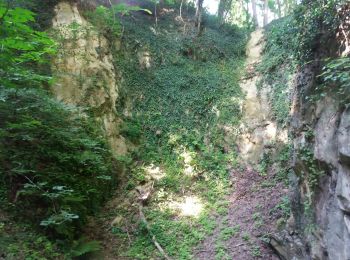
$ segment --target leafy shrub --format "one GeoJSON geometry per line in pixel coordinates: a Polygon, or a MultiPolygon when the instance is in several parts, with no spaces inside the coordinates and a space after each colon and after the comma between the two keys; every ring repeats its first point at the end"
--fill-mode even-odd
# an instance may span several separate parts
{"type": "Polygon", "coordinates": [[[327,94],[333,94],[337,100],[344,104],[350,102],[350,57],[342,57],[340,58],[329,60],[323,68],[323,73],[318,76],[323,80],[323,84],[319,85],[316,89],[319,93],[319,97],[323,97],[327,94]]]}
{"type": "Polygon", "coordinates": [[[136,121],[132,120],[125,120],[122,127],[121,132],[121,134],[128,138],[131,141],[135,143],[137,143],[139,139],[141,136],[141,131],[142,131],[140,123],[136,121]]]}
{"type": "Polygon", "coordinates": [[[0,90],[0,187],[1,209],[11,213],[11,219],[16,218],[18,226],[29,222],[28,230],[19,241],[24,242],[22,246],[14,241],[5,241],[8,246],[7,255],[15,254],[24,259],[29,255],[34,259],[41,259],[47,254],[55,256],[56,247],[53,242],[45,242],[49,237],[66,241],[68,250],[73,246],[73,254],[78,255],[97,248],[96,243],[79,243],[75,240],[88,215],[93,214],[103,203],[115,183],[116,171],[113,159],[103,139],[100,128],[87,116],[50,98],[48,93],[40,89],[51,81],[50,73],[45,68],[49,57],[55,53],[56,43],[44,33],[35,30],[31,27],[35,22],[35,14],[26,9],[5,4],[0,1],[0,75],[1,79],[0,90]],[[46,229],[49,236],[36,244],[27,243],[31,236],[41,239],[42,235],[35,233],[29,235],[29,230],[41,230],[46,229]],[[39,253],[37,247],[42,244],[46,247],[44,254],[39,253]],[[104,189],[97,189],[103,185],[104,189]]]}
{"type": "Polygon", "coordinates": [[[0,21],[0,69],[1,85],[6,87],[31,86],[37,86],[49,80],[47,73],[39,72],[40,65],[46,62],[48,57],[55,53],[55,43],[45,33],[33,30],[33,28],[29,25],[34,22],[35,15],[29,10],[17,7],[18,8],[12,9],[0,1],[0,17],[2,17],[0,21]]]}
{"type": "MultiPolygon", "coordinates": [[[[328,39],[334,39],[341,20],[338,10],[345,2],[341,0],[334,0],[322,1],[318,0],[316,1],[304,1],[296,7],[292,14],[284,18],[272,22],[266,29],[266,43],[262,62],[259,64],[258,69],[263,75],[260,85],[266,84],[272,87],[271,99],[272,101],[272,108],[277,120],[282,126],[288,122],[290,101],[288,86],[290,81],[290,78],[296,70],[298,66],[302,66],[319,58],[317,52],[321,46],[327,46],[328,39]]],[[[326,76],[324,83],[335,87],[339,93],[346,93],[346,87],[345,83],[347,79],[346,60],[339,60],[325,66],[324,71],[321,77],[326,76]],[[335,86],[342,85],[338,88],[335,86]]],[[[327,88],[324,84],[316,87],[319,96],[324,96],[327,88]]],[[[329,52],[324,55],[330,55],[329,52]]]]}
{"type": "Polygon", "coordinates": [[[122,27],[120,21],[119,17],[116,16],[119,14],[122,16],[129,14],[129,12],[134,11],[142,11],[152,14],[148,9],[144,9],[137,6],[130,6],[122,3],[120,4],[113,5],[109,8],[103,6],[99,6],[93,11],[87,12],[86,14],[90,21],[96,28],[99,32],[109,37],[114,38],[120,36],[122,27]]]}
{"type": "Polygon", "coordinates": [[[112,158],[105,144],[101,133],[91,120],[79,116],[77,112],[67,108],[47,97],[44,92],[31,90],[7,90],[2,87],[0,104],[1,130],[1,160],[2,184],[7,188],[9,200],[16,205],[16,211],[20,211],[23,216],[29,218],[52,231],[65,237],[70,237],[75,234],[71,227],[77,227],[84,222],[87,215],[94,213],[106,197],[111,187],[116,174],[112,164],[112,158]],[[96,189],[103,185],[104,189],[96,189]],[[36,209],[32,210],[34,204],[36,209]]]}

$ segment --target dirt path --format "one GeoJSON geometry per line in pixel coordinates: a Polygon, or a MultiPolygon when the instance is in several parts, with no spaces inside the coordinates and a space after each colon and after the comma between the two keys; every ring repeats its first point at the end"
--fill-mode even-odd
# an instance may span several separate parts
{"type": "Polygon", "coordinates": [[[270,212],[279,202],[283,188],[282,184],[275,186],[273,191],[268,187],[262,187],[260,183],[265,183],[269,181],[269,176],[263,177],[254,171],[233,171],[231,174],[232,179],[236,181],[234,189],[228,199],[229,203],[227,216],[217,216],[217,227],[211,236],[206,239],[195,251],[196,259],[206,260],[215,259],[228,259],[243,260],[259,258],[264,259],[278,259],[264,241],[269,233],[274,231],[276,224],[276,220],[280,217],[278,212],[270,212]],[[228,237],[224,235],[229,233],[228,237]],[[231,232],[235,230],[238,232],[231,232]]]}
{"type": "Polygon", "coordinates": [[[281,197],[286,193],[282,184],[275,183],[273,179],[275,174],[274,170],[270,170],[264,175],[257,173],[256,169],[267,147],[277,139],[276,123],[271,120],[269,107],[266,93],[259,93],[257,89],[256,84],[259,78],[254,69],[261,59],[261,53],[263,46],[263,30],[258,30],[252,33],[251,38],[247,46],[247,60],[246,67],[248,72],[246,78],[242,80],[240,87],[246,94],[246,98],[243,104],[243,117],[238,145],[243,170],[234,170],[230,172],[233,185],[231,194],[227,197],[228,203],[228,210],[226,215],[216,216],[217,226],[212,235],[206,238],[195,251],[195,257],[202,260],[219,259],[228,259],[243,260],[260,258],[265,259],[278,259],[264,241],[275,228],[277,219],[281,218],[279,210],[273,210],[280,201],[281,197]]]}

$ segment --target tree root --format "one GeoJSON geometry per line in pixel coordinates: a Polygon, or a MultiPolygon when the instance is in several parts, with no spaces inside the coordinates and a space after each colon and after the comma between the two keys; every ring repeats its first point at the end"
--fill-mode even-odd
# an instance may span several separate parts
{"type": "Polygon", "coordinates": [[[139,212],[141,221],[145,224],[147,230],[151,237],[153,243],[156,247],[163,257],[163,258],[167,260],[171,260],[171,259],[166,253],[164,250],[157,241],[155,236],[152,234],[150,226],[146,219],[146,218],[143,212],[143,206],[141,201],[139,204],[139,212]]]}

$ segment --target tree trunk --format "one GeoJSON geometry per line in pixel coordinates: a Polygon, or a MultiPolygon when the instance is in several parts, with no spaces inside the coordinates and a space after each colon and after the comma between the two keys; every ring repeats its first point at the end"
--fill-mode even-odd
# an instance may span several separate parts
{"type": "Polygon", "coordinates": [[[197,17],[198,18],[201,11],[204,0],[196,0],[196,11],[195,16],[197,21],[197,17]]]}
{"type": "Polygon", "coordinates": [[[230,11],[232,4],[232,0],[221,0],[219,1],[218,12],[218,17],[220,22],[223,23],[225,22],[227,15],[230,11]]]}
{"type": "Polygon", "coordinates": [[[196,5],[196,12],[195,17],[196,27],[197,25],[198,29],[200,29],[202,14],[203,8],[203,4],[204,0],[197,0],[196,5]]]}
{"type": "Polygon", "coordinates": [[[268,23],[268,0],[264,0],[264,4],[263,19],[263,26],[266,26],[268,23]]]}
{"type": "Polygon", "coordinates": [[[220,21],[223,19],[225,6],[225,0],[220,0],[219,3],[218,8],[218,12],[217,14],[220,21]]]}
{"type": "Polygon", "coordinates": [[[281,18],[282,17],[281,8],[281,4],[280,0],[276,0],[277,6],[277,10],[278,18],[281,18]]]}
{"type": "Polygon", "coordinates": [[[256,26],[258,26],[258,20],[257,11],[256,0],[251,0],[252,5],[253,17],[253,21],[256,26]]]}
{"type": "Polygon", "coordinates": [[[182,21],[182,11],[184,0],[181,0],[180,9],[179,13],[180,11],[179,15],[182,21]]]}
{"type": "Polygon", "coordinates": [[[292,12],[293,9],[297,3],[297,1],[295,0],[284,0],[284,5],[285,15],[286,15],[292,12]]]}
{"type": "Polygon", "coordinates": [[[249,1],[244,1],[246,5],[245,9],[246,15],[246,22],[249,22],[249,1]]]}

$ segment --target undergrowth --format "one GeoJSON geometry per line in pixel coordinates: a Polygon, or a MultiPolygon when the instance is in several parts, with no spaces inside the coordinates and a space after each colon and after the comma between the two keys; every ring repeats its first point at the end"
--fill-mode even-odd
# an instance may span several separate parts
{"type": "Polygon", "coordinates": [[[88,115],[54,100],[44,88],[48,86],[52,78],[48,69],[48,62],[56,50],[56,43],[45,33],[34,29],[33,25],[37,23],[35,14],[27,9],[19,7],[10,1],[6,4],[0,0],[1,27],[0,32],[0,73],[1,77],[0,92],[0,229],[1,236],[0,243],[1,257],[8,259],[56,259],[64,256],[68,258],[83,255],[88,252],[96,250],[100,247],[96,241],[88,241],[81,237],[81,230],[88,216],[95,214],[108,197],[116,182],[117,170],[116,164],[105,141],[100,128],[88,115]]]}

